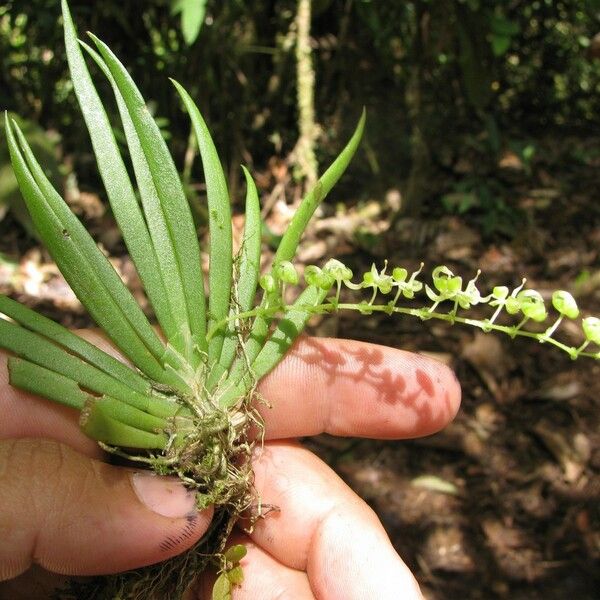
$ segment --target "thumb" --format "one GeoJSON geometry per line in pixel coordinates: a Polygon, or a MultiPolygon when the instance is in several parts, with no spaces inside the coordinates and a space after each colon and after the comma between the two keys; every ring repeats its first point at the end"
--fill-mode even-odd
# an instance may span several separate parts
{"type": "Polygon", "coordinates": [[[0,580],[14,578],[35,563],[50,571],[70,575],[93,575],[114,573],[162,561],[187,549],[205,533],[212,517],[212,508],[199,513],[195,508],[194,495],[173,479],[112,466],[84,456],[66,446],[53,441],[38,439],[0,440],[0,532],[2,539],[0,546],[0,580]]]}

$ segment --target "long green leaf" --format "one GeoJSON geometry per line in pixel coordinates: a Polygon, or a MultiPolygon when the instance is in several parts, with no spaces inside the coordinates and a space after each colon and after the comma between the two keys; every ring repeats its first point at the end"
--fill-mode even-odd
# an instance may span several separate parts
{"type": "Polygon", "coordinates": [[[75,29],[66,0],[62,0],[66,52],[74,88],[79,103],[90,135],[99,170],[114,214],[126,244],[162,330],[170,341],[175,339],[179,331],[169,300],[168,288],[164,283],[155,250],[128,174],[115,140],[109,120],[94,86],[80,49],[75,29]]]}
{"type": "Polygon", "coordinates": [[[0,295],[0,312],[14,320],[22,326],[43,336],[61,346],[82,359],[136,391],[143,394],[151,393],[151,385],[149,381],[123,363],[52,320],[3,295],[0,295]]]}
{"type": "Polygon", "coordinates": [[[301,237],[309,221],[317,207],[326,197],[332,188],[345,171],[357,149],[363,134],[366,117],[366,112],[363,110],[355,131],[344,148],[335,160],[320,178],[312,190],[304,197],[284,235],[275,254],[274,263],[293,260],[301,237]]]}
{"type": "MultiPolygon", "coordinates": [[[[205,177],[209,215],[210,244],[209,249],[210,266],[209,275],[209,318],[208,327],[226,317],[229,311],[232,279],[232,233],[230,200],[224,173],[216,148],[205,122],[197,106],[184,88],[176,81],[171,79],[181,97],[191,120],[198,143],[205,177]]],[[[217,362],[221,354],[224,336],[224,331],[219,331],[210,339],[208,347],[208,362],[211,366],[217,362]]]]}
{"type": "MultiPolygon", "coordinates": [[[[39,233],[69,284],[95,320],[115,343],[144,373],[160,382],[181,388],[182,383],[172,370],[166,372],[138,334],[131,321],[144,323],[145,316],[110,264],[98,249],[85,230],[59,197],[47,197],[38,186],[38,181],[31,172],[17,145],[10,124],[6,118],[6,129],[13,168],[32,219],[39,233]],[[61,219],[55,212],[55,208],[59,210],[66,219],[61,219]],[[105,286],[107,279],[112,286],[110,292],[105,286]],[[116,294],[117,300],[111,295],[111,291],[116,294]],[[83,240],[83,248],[78,244],[83,240]]],[[[146,330],[145,338],[152,338],[146,330]]],[[[146,321],[151,334],[155,334],[146,321]]],[[[164,348],[158,339],[159,348],[164,348]]]]}
{"type": "MultiPolygon", "coordinates": [[[[367,113],[363,110],[355,131],[342,151],[325,172],[311,191],[304,197],[280,243],[274,259],[274,264],[284,261],[291,261],[294,257],[301,237],[310,219],[316,209],[345,171],[357,149],[363,133],[367,113]]],[[[238,357],[232,367],[231,372],[238,374],[244,370],[247,361],[253,362],[261,350],[268,335],[271,318],[257,316],[254,321],[251,332],[245,344],[245,357],[238,357]]]]}
{"type": "Polygon", "coordinates": [[[124,423],[114,418],[111,410],[103,402],[92,399],[82,410],[80,421],[80,426],[84,433],[94,439],[112,446],[131,447],[139,449],[161,449],[165,447],[169,438],[165,433],[150,433],[124,423]]]}
{"type": "Polygon", "coordinates": [[[168,417],[173,416],[178,412],[179,406],[176,402],[152,395],[139,393],[79,358],[67,352],[41,336],[6,320],[0,318],[0,346],[20,357],[72,380],[81,386],[98,394],[110,396],[144,411],[159,417],[168,417]]]}
{"type": "Polygon", "coordinates": [[[9,383],[13,386],[37,395],[45,397],[53,401],[81,411],[89,396],[84,392],[74,380],[21,358],[9,357],[8,361],[9,383]]]}
{"type": "Polygon", "coordinates": [[[88,400],[103,406],[107,414],[124,424],[134,427],[141,430],[153,433],[162,433],[167,429],[168,423],[165,419],[153,415],[113,398],[107,396],[103,396],[99,398],[91,397],[88,400]]]}
{"type": "Polygon", "coordinates": [[[30,392],[47,398],[55,402],[80,410],[90,401],[99,402],[103,404],[114,418],[125,424],[153,433],[162,432],[167,428],[168,424],[166,420],[147,413],[113,398],[107,397],[95,398],[82,390],[74,380],[21,358],[9,357],[8,366],[11,385],[30,392]]]}
{"type": "Polygon", "coordinates": [[[46,201],[47,205],[64,227],[63,236],[69,236],[80,251],[82,255],[96,273],[113,300],[119,307],[139,337],[154,357],[160,361],[165,353],[164,345],[148,321],[142,310],[111,264],[98,248],[92,237],[66,204],[47,178],[42,168],[35,158],[22,132],[15,123],[16,132],[25,158],[31,173],[46,201]]]}
{"type": "Polygon", "coordinates": [[[108,67],[100,55],[83,41],[79,44],[87,51],[111,83],[123,125],[141,199],[150,237],[150,247],[154,250],[158,265],[158,270],[165,285],[165,296],[168,300],[174,323],[174,330],[167,336],[170,343],[179,353],[186,355],[188,361],[194,363],[194,351],[188,319],[188,313],[183,284],[173,243],[149,165],[122,95],[108,67]]]}
{"type": "Polygon", "coordinates": [[[261,225],[260,204],[256,185],[251,175],[246,167],[242,166],[246,181],[247,188],[245,206],[245,221],[244,230],[240,252],[240,260],[238,268],[238,276],[236,286],[236,302],[240,311],[247,311],[253,309],[260,271],[261,245],[261,225]]]}
{"type": "Polygon", "coordinates": [[[206,317],[204,289],[198,241],[190,209],[174,164],[158,127],[150,114],[140,93],[127,71],[108,47],[96,37],[91,35],[107,65],[122,96],[149,167],[150,173],[157,193],[183,285],[183,294],[186,302],[188,322],[192,336],[193,345],[203,351],[207,351],[206,332],[206,317]]]}
{"type": "MultiPolygon", "coordinates": [[[[242,165],[247,184],[244,232],[240,252],[239,261],[236,266],[237,276],[235,280],[232,303],[231,314],[237,312],[243,312],[253,309],[260,270],[261,242],[261,229],[260,206],[257,189],[253,179],[248,170],[242,165]]],[[[238,346],[237,323],[231,323],[227,331],[224,341],[219,364],[214,366],[209,374],[206,385],[208,389],[212,389],[231,365],[234,359],[238,346]]]]}

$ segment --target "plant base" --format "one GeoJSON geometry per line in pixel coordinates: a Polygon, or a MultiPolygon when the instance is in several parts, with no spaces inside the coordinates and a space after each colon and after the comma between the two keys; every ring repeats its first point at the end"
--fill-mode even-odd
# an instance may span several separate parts
{"type": "Polygon", "coordinates": [[[231,410],[221,410],[206,399],[180,399],[188,415],[190,410],[194,417],[175,417],[170,446],[159,455],[134,455],[127,449],[104,446],[107,450],[136,463],[145,463],[159,475],[177,475],[189,489],[195,490],[197,506],[200,510],[214,504],[215,513],[208,531],[193,547],[179,555],[160,563],[114,575],[71,582],[68,587],[56,593],[55,600],[179,600],[206,568],[211,567],[220,572],[224,565],[223,552],[231,531],[243,512],[257,503],[257,497],[253,487],[253,473],[251,465],[251,455],[256,440],[249,437],[251,425],[261,432],[263,424],[258,414],[251,406],[252,391],[231,410]]]}

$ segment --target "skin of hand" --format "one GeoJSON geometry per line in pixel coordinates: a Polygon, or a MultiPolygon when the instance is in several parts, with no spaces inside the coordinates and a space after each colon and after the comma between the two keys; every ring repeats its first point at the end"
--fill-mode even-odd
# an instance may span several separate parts
{"type": "MultiPolygon", "coordinates": [[[[460,387],[452,372],[439,362],[404,351],[349,340],[301,338],[280,365],[260,383],[259,392],[266,401],[257,405],[265,421],[266,442],[255,454],[255,486],[262,502],[279,508],[257,522],[251,535],[237,531],[231,543],[245,543],[249,552],[241,563],[246,576],[243,584],[234,588],[233,599],[355,600],[367,598],[415,600],[422,597],[413,576],[396,553],[375,513],[323,462],[293,439],[322,433],[388,439],[404,439],[428,435],[444,427],[455,415],[460,402],[460,387]]],[[[6,355],[0,355],[0,573],[0,599],[45,598],[64,576],[109,574],[161,561],[186,550],[200,538],[210,523],[212,509],[196,512],[193,497],[177,481],[105,463],[100,448],[78,429],[76,412],[10,387],[7,382],[6,355]]],[[[189,593],[190,599],[209,598],[213,576],[203,576],[189,593]]],[[[94,331],[80,334],[118,356],[117,352],[94,331]]]]}

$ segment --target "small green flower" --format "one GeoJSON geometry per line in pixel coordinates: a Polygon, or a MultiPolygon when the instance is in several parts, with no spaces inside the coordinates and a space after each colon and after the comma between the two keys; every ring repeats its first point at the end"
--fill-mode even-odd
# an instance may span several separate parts
{"type": "Polygon", "coordinates": [[[272,293],[277,289],[276,280],[274,276],[270,273],[266,273],[260,277],[259,283],[260,287],[268,293],[272,293]]]}
{"type": "Polygon", "coordinates": [[[447,266],[438,266],[433,270],[432,275],[434,286],[444,298],[449,298],[456,294],[462,287],[462,277],[455,277],[452,271],[447,266]]]}
{"type": "Polygon", "coordinates": [[[392,289],[394,280],[393,280],[392,276],[386,274],[387,262],[386,262],[382,270],[378,270],[375,264],[372,264],[371,270],[363,275],[363,282],[362,287],[367,288],[372,288],[384,294],[390,293],[392,289]]]}
{"type": "Polygon", "coordinates": [[[299,281],[298,274],[293,264],[289,261],[282,261],[275,266],[274,271],[274,277],[283,283],[291,285],[297,285],[299,281]]]}
{"type": "Polygon", "coordinates": [[[543,322],[548,316],[542,296],[536,290],[527,290],[519,292],[516,299],[520,304],[520,310],[524,316],[537,322],[543,322]]]}
{"type": "Polygon", "coordinates": [[[553,307],[561,314],[571,319],[576,319],[579,315],[579,310],[575,300],[569,292],[562,290],[560,290],[553,293],[552,300],[553,307]]]}
{"type": "Polygon", "coordinates": [[[434,302],[433,309],[441,302],[448,300],[458,300],[457,296],[461,292],[462,286],[462,278],[459,276],[454,276],[453,272],[447,267],[442,265],[435,268],[432,273],[433,284],[438,293],[428,286],[425,286],[426,295],[434,302]]]}
{"type": "Polygon", "coordinates": [[[582,324],[583,331],[587,340],[596,344],[600,346],[600,319],[596,317],[591,316],[583,319],[582,324]]]}
{"type": "Polygon", "coordinates": [[[311,285],[323,290],[330,290],[335,281],[331,274],[323,271],[322,269],[314,265],[309,265],[305,268],[304,277],[307,284],[311,285]]]}
{"type": "Polygon", "coordinates": [[[337,283],[346,282],[351,280],[353,276],[352,270],[350,269],[340,261],[336,259],[330,259],[325,265],[323,269],[324,272],[332,276],[337,283]]]}
{"type": "Polygon", "coordinates": [[[405,298],[410,299],[414,298],[414,295],[419,292],[423,289],[423,283],[417,280],[418,275],[420,274],[424,266],[422,262],[418,270],[414,271],[408,281],[404,284],[399,285],[400,289],[402,290],[402,294],[405,298]]]}
{"type": "Polygon", "coordinates": [[[473,305],[478,304],[487,300],[487,298],[482,298],[482,297],[476,285],[476,282],[480,274],[479,270],[475,277],[468,282],[466,288],[457,292],[456,300],[461,308],[468,309],[473,305]]]}

